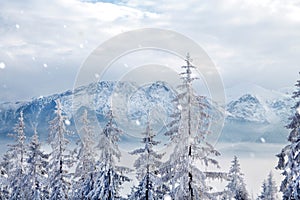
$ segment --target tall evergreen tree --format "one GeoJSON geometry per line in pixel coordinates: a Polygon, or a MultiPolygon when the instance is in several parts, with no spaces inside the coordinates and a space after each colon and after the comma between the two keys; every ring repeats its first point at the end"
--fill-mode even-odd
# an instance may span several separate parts
{"type": "Polygon", "coordinates": [[[70,178],[70,174],[68,173],[68,169],[73,163],[71,155],[67,149],[67,144],[70,142],[66,139],[66,135],[72,134],[67,129],[65,125],[67,118],[63,113],[61,104],[59,100],[56,100],[56,108],[55,112],[56,116],[50,123],[50,127],[49,142],[51,146],[52,150],[50,155],[49,170],[49,197],[51,200],[62,199],[60,200],[69,199],[69,194],[70,184],[67,179],[70,178]]]}
{"type": "Polygon", "coordinates": [[[89,198],[94,199],[109,200],[120,199],[120,189],[122,185],[125,181],[129,181],[129,178],[123,174],[129,171],[127,168],[117,166],[117,161],[120,161],[121,153],[118,147],[118,143],[120,139],[120,135],[122,134],[122,130],[118,128],[114,121],[113,115],[110,109],[106,118],[108,120],[107,123],[99,137],[99,142],[97,146],[100,150],[100,154],[99,159],[97,163],[97,168],[98,166],[97,173],[95,179],[95,183],[93,189],[89,194],[89,198]]]}
{"type": "Polygon", "coordinates": [[[3,200],[9,199],[9,195],[8,180],[8,173],[10,164],[11,156],[12,155],[7,152],[3,155],[2,160],[2,161],[0,165],[0,199],[3,200]]]}
{"type": "Polygon", "coordinates": [[[262,186],[262,192],[260,196],[257,198],[260,200],[277,200],[278,198],[277,193],[277,189],[276,184],[274,180],[272,172],[270,172],[266,181],[265,179],[262,186]]]}
{"type": "Polygon", "coordinates": [[[8,177],[8,181],[10,193],[10,199],[23,199],[25,198],[24,189],[24,180],[26,164],[26,138],[24,130],[25,130],[25,125],[23,116],[23,112],[21,110],[20,115],[19,119],[18,117],[18,122],[15,127],[15,134],[11,135],[16,138],[15,139],[15,143],[10,145],[8,151],[6,155],[9,160],[7,160],[7,164],[6,168],[8,177]]]}
{"type": "Polygon", "coordinates": [[[267,195],[268,192],[266,179],[265,181],[264,179],[262,187],[262,191],[260,195],[258,196],[257,200],[267,200],[268,193],[267,195]]]}
{"type": "MultiPolygon", "coordinates": [[[[163,177],[165,181],[168,181],[171,186],[171,190],[170,195],[175,199],[183,199],[187,200],[192,199],[211,199],[215,197],[210,192],[210,188],[206,183],[206,179],[208,174],[200,170],[198,163],[201,163],[205,166],[211,165],[218,166],[218,162],[209,156],[218,156],[219,152],[214,149],[206,140],[206,137],[208,133],[207,120],[209,117],[207,110],[208,105],[203,100],[204,98],[195,94],[193,87],[193,81],[198,78],[193,77],[194,66],[192,66],[190,57],[187,54],[186,61],[186,66],[182,66],[184,72],[180,73],[182,84],[178,87],[180,92],[174,102],[178,102],[178,107],[179,113],[175,112],[174,116],[174,120],[169,126],[170,130],[165,134],[170,136],[173,143],[176,147],[171,155],[169,160],[162,169],[164,175],[163,177]]],[[[219,173],[209,173],[210,178],[221,178],[219,173]]]]}
{"type": "Polygon", "coordinates": [[[144,136],[142,142],[145,147],[134,150],[131,154],[140,156],[137,159],[134,164],[137,174],[137,178],[139,182],[138,186],[134,190],[130,199],[141,200],[152,200],[162,198],[163,194],[160,194],[158,186],[162,185],[161,180],[158,173],[161,163],[160,159],[162,158],[163,154],[158,154],[153,148],[154,146],[159,144],[159,142],[154,140],[155,135],[152,131],[150,127],[150,119],[148,119],[146,130],[143,134],[144,136]]]}
{"type": "Polygon", "coordinates": [[[296,100],[296,105],[291,109],[295,110],[295,114],[291,117],[291,121],[286,127],[291,130],[288,138],[289,144],[282,149],[281,153],[276,156],[279,158],[278,164],[276,168],[283,171],[282,175],[285,177],[280,186],[280,191],[283,192],[283,200],[294,199],[300,199],[300,167],[299,169],[300,161],[300,81],[299,79],[295,85],[297,88],[292,97],[296,100]]]}
{"type": "Polygon", "coordinates": [[[228,174],[228,178],[229,182],[227,186],[226,187],[226,194],[227,198],[225,199],[234,200],[232,199],[239,200],[245,200],[250,199],[243,179],[243,175],[241,172],[240,165],[236,156],[234,156],[230,170],[228,174]]]}
{"type": "Polygon", "coordinates": [[[46,190],[46,182],[48,162],[48,155],[44,153],[41,149],[41,144],[36,130],[35,128],[34,134],[29,145],[28,151],[27,166],[26,175],[24,179],[26,200],[27,199],[44,199],[48,196],[48,192],[46,190]]]}
{"type": "Polygon", "coordinates": [[[89,119],[88,118],[88,111],[84,110],[82,118],[82,127],[80,131],[79,131],[81,135],[80,148],[78,152],[77,159],[78,161],[74,176],[75,182],[73,185],[73,198],[76,199],[82,199],[86,198],[93,189],[94,182],[95,166],[95,161],[94,156],[95,158],[94,145],[95,145],[94,138],[94,132],[89,119]]]}

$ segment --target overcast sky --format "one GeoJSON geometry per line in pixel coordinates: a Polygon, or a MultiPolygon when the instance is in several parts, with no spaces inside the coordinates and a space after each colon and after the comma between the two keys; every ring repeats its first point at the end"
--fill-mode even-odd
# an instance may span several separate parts
{"type": "Polygon", "coordinates": [[[226,88],[245,82],[257,84],[270,89],[275,89],[292,86],[299,77],[300,65],[300,2],[292,0],[288,1],[276,0],[257,0],[245,1],[239,0],[213,1],[186,0],[177,2],[170,0],[159,1],[155,0],[145,1],[136,0],[106,1],[53,0],[49,1],[33,0],[22,1],[18,0],[10,0],[8,1],[0,1],[0,102],[22,100],[72,89],[79,67],[93,50],[103,42],[120,33],[140,28],[160,28],[173,30],[194,40],[206,51],[216,65],[223,79],[226,88]]]}

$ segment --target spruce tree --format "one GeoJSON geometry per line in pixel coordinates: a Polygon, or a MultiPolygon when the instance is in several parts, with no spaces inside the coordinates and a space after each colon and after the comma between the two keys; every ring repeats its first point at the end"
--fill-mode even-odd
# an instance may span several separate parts
{"type": "Polygon", "coordinates": [[[11,156],[12,155],[7,152],[3,155],[2,160],[2,161],[0,165],[0,199],[4,200],[9,199],[9,195],[10,195],[9,191],[8,182],[8,173],[10,165],[11,156]]]}
{"type": "Polygon", "coordinates": [[[232,200],[230,199],[241,200],[245,200],[250,199],[243,179],[243,175],[241,172],[240,165],[236,156],[234,156],[231,167],[228,174],[228,180],[229,182],[226,187],[226,193],[227,199],[232,200]]]}
{"type": "Polygon", "coordinates": [[[266,180],[264,180],[263,183],[262,187],[262,191],[260,195],[258,196],[257,200],[267,200],[268,192],[268,188],[266,180]]]}
{"type": "Polygon", "coordinates": [[[97,162],[97,171],[95,175],[95,182],[93,188],[88,197],[92,199],[112,200],[120,198],[120,191],[122,184],[126,181],[130,179],[123,174],[126,173],[130,170],[124,167],[117,166],[117,163],[120,159],[121,153],[118,147],[118,143],[120,139],[120,135],[122,134],[122,130],[118,128],[114,121],[113,114],[110,109],[106,118],[107,122],[103,130],[99,136],[99,142],[96,148],[99,148],[100,152],[99,160],[97,162]]]}
{"type": "Polygon", "coordinates": [[[24,179],[25,187],[26,199],[45,199],[48,195],[47,189],[46,186],[46,177],[48,176],[47,171],[48,163],[48,159],[49,155],[44,153],[41,149],[41,145],[36,129],[35,130],[28,148],[27,165],[26,175],[24,179]]]}
{"type": "Polygon", "coordinates": [[[206,173],[200,169],[199,163],[206,167],[211,165],[218,166],[218,162],[210,156],[218,156],[219,152],[214,149],[206,140],[206,137],[209,132],[207,126],[207,119],[210,117],[207,111],[208,105],[202,100],[206,99],[202,96],[197,95],[193,87],[193,83],[196,78],[193,75],[194,66],[192,66],[190,57],[187,54],[186,61],[186,65],[181,68],[185,70],[180,75],[183,83],[178,87],[179,93],[174,101],[178,104],[178,109],[174,113],[174,119],[167,128],[171,128],[165,134],[171,137],[172,142],[175,147],[168,162],[162,167],[163,179],[168,182],[171,186],[170,196],[171,195],[173,199],[183,199],[187,200],[202,199],[212,199],[216,197],[210,193],[210,188],[206,182],[207,174],[212,178],[221,178],[219,173],[206,173]]]}
{"type": "Polygon", "coordinates": [[[262,186],[262,192],[260,196],[257,198],[260,200],[277,200],[278,198],[277,193],[277,189],[275,181],[274,181],[272,172],[270,172],[266,181],[265,179],[262,186]]]}
{"type": "Polygon", "coordinates": [[[152,200],[162,198],[163,194],[159,190],[158,186],[162,185],[161,180],[158,173],[161,163],[160,159],[162,158],[163,154],[159,154],[154,150],[154,146],[158,145],[160,143],[154,140],[155,135],[150,127],[150,119],[148,119],[146,130],[143,134],[144,136],[142,140],[144,147],[134,150],[131,154],[140,156],[137,159],[134,164],[135,169],[136,167],[137,176],[136,176],[139,183],[138,185],[132,193],[130,199],[143,200],[152,200]]]}
{"type": "Polygon", "coordinates": [[[51,146],[52,150],[50,154],[49,171],[49,181],[48,185],[49,193],[49,199],[54,200],[59,199],[63,200],[65,199],[69,199],[69,195],[70,183],[68,180],[70,177],[70,173],[68,173],[68,169],[73,163],[71,155],[67,148],[67,145],[69,142],[65,136],[72,134],[67,129],[65,125],[67,118],[63,113],[61,104],[59,100],[56,100],[56,108],[55,112],[56,116],[50,123],[50,127],[49,142],[51,146]]]}
{"type": "Polygon", "coordinates": [[[289,144],[284,147],[281,152],[277,156],[279,159],[278,164],[276,168],[280,170],[283,170],[282,175],[285,177],[280,186],[280,190],[283,194],[283,200],[294,199],[300,199],[300,167],[299,169],[300,161],[300,104],[300,81],[299,79],[295,85],[297,89],[293,93],[292,99],[295,99],[296,103],[292,108],[295,111],[293,116],[290,118],[291,122],[285,127],[291,130],[288,139],[289,144]]]}
{"type": "Polygon", "coordinates": [[[94,143],[95,145],[94,138],[94,131],[90,121],[88,118],[88,111],[84,110],[82,118],[82,126],[79,132],[81,135],[80,148],[78,152],[77,157],[78,162],[76,168],[74,176],[75,182],[73,185],[73,199],[82,199],[86,198],[93,189],[94,182],[95,168],[95,160],[94,143]]]}
{"type": "Polygon", "coordinates": [[[18,122],[15,127],[15,133],[17,134],[12,134],[13,137],[15,137],[15,143],[10,145],[7,154],[6,154],[8,159],[10,159],[6,161],[8,162],[6,167],[8,178],[8,182],[10,194],[10,199],[23,199],[25,198],[24,187],[25,186],[24,181],[26,165],[26,138],[24,130],[25,130],[25,125],[23,116],[23,112],[21,110],[20,115],[19,119],[18,117],[18,122]]]}

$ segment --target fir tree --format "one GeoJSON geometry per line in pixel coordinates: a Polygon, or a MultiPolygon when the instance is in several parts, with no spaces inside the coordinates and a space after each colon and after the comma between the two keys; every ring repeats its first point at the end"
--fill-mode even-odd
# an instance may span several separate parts
{"type": "Polygon", "coordinates": [[[273,175],[271,171],[268,176],[267,180],[264,180],[262,187],[262,192],[260,196],[257,198],[260,200],[276,200],[278,199],[277,192],[277,188],[275,182],[273,178],[273,175]]]}
{"type": "Polygon", "coordinates": [[[11,135],[16,139],[14,144],[10,145],[8,151],[6,155],[8,160],[7,161],[6,172],[7,170],[9,188],[10,192],[10,199],[23,199],[25,198],[24,191],[24,183],[26,156],[26,143],[25,145],[26,138],[24,130],[25,130],[25,125],[23,116],[23,112],[21,110],[20,115],[19,119],[18,117],[18,122],[15,127],[15,134],[11,135]]]}
{"type": "Polygon", "coordinates": [[[225,187],[227,188],[226,193],[227,199],[245,200],[250,199],[243,179],[243,175],[241,172],[240,165],[236,156],[234,156],[230,170],[228,174],[228,180],[229,182],[227,186],[225,187]]]}
{"type": "Polygon", "coordinates": [[[9,195],[8,180],[8,174],[10,163],[11,158],[11,154],[8,153],[8,152],[3,155],[1,164],[0,165],[0,199],[3,200],[9,199],[9,195]]]}
{"type": "Polygon", "coordinates": [[[296,99],[296,105],[291,109],[295,110],[295,114],[291,117],[291,121],[286,127],[291,130],[288,138],[289,144],[282,149],[281,153],[276,156],[279,158],[278,164],[276,168],[283,171],[284,180],[282,182],[280,187],[280,191],[283,192],[283,200],[294,199],[300,199],[300,167],[299,169],[300,161],[300,104],[300,80],[298,80],[296,84],[297,90],[293,94],[292,98],[296,99]]]}
{"type": "Polygon", "coordinates": [[[263,182],[262,189],[262,191],[260,195],[258,196],[257,200],[267,200],[267,194],[268,196],[267,192],[268,194],[267,183],[265,179],[263,182]]]}
{"type": "MultiPolygon", "coordinates": [[[[203,100],[204,98],[195,94],[193,87],[193,82],[196,78],[191,74],[195,67],[191,65],[191,60],[188,54],[186,60],[187,65],[182,67],[185,71],[181,73],[182,84],[179,87],[180,92],[174,100],[178,105],[178,111],[180,112],[175,111],[174,120],[169,126],[170,130],[166,132],[166,135],[170,136],[173,143],[176,147],[171,155],[169,160],[162,169],[164,181],[168,181],[171,186],[171,190],[170,195],[175,199],[210,199],[214,198],[214,195],[210,194],[210,188],[206,183],[207,174],[199,169],[196,163],[201,163],[205,166],[211,165],[218,166],[218,162],[209,156],[213,155],[218,157],[219,153],[213,147],[213,146],[206,142],[206,137],[209,132],[207,128],[207,120],[209,117],[207,110],[208,105],[203,100]]],[[[210,178],[220,178],[220,173],[209,173],[210,178]]]]}
{"type": "Polygon", "coordinates": [[[143,134],[144,138],[141,140],[145,147],[134,150],[131,154],[135,155],[139,155],[138,159],[135,161],[134,166],[136,169],[137,174],[137,178],[139,182],[138,186],[134,190],[130,199],[141,200],[151,200],[158,199],[162,198],[163,194],[159,190],[158,186],[162,185],[161,179],[158,175],[158,170],[161,164],[160,160],[164,154],[158,154],[153,148],[154,146],[159,144],[159,142],[154,140],[155,135],[152,131],[150,127],[150,120],[148,119],[146,130],[143,134]]]}
{"type": "Polygon", "coordinates": [[[46,198],[48,193],[46,190],[46,179],[47,175],[48,159],[49,156],[42,151],[41,148],[41,144],[40,144],[38,135],[36,130],[35,128],[34,134],[29,145],[28,151],[27,166],[26,175],[24,179],[25,186],[26,199],[44,199],[46,198]]]}
{"type": "Polygon", "coordinates": [[[73,198],[76,199],[82,199],[86,198],[93,189],[94,182],[95,166],[95,153],[93,149],[95,144],[94,139],[94,135],[93,128],[90,124],[90,122],[88,118],[88,113],[85,109],[82,118],[82,127],[80,131],[81,135],[80,148],[77,157],[78,162],[76,168],[74,177],[76,181],[75,182],[73,186],[73,198]]]}
{"type": "Polygon", "coordinates": [[[93,199],[112,200],[120,198],[120,189],[122,185],[125,181],[129,181],[129,178],[123,174],[129,171],[127,168],[117,166],[116,163],[121,158],[121,153],[118,147],[119,138],[122,133],[122,130],[118,128],[113,120],[113,115],[111,110],[108,111],[107,118],[108,122],[107,123],[99,137],[99,142],[97,146],[100,150],[100,154],[99,159],[97,163],[97,167],[98,167],[94,185],[93,190],[89,193],[89,198],[93,199]]]}
{"type": "Polygon", "coordinates": [[[68,181],[70,175],[67,170],[73,163],[72,158],[66,147],[69,142],[66,138],[66,136],[72,133],[66,129],[65,122],[67,118],[63,113],[60,101],[56,99],[56,112],[55,110],[56,115],[54,119],[50,123],[50,127],[49,142],[51,146],[52,150],[50,155],[49,170],[49,184],[48,188],[50,193],[48,197],[52,200],[60,199],[63,200],[69,198],[69,194],[70,184],[68,181]]]}

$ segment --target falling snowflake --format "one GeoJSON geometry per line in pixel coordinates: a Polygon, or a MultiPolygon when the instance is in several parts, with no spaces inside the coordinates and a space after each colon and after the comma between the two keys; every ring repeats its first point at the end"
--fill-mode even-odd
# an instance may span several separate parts
{"type": "Polygon", "coordinates": [[[44,68],[47,68],[49,66],[45,63],[43,64],[44,68]]]}
{"type": "Polygon", "coordinates": [[[80,44],[79,47],[82,48],[85,46],[82,44],[80,44]]]}
{"type": "Polygon", "coordinates": [[[139,126],[140,125],[140,121],[138,120],[136,120],[136,124],[139,126]]]}
{"type": "Polygon", "coordinates": [[[18,29],[21,27],[19,26],[21,25],[17,24],[14,26],[18,29]]]}
{"type": "Polygon", "coordinates": [[[179,105],[176,107],[180,110],[182,110],[182,106],[180,105],[179,105]]]}
{"type": "Polygon", "coordinates": [[[65,28],[67,28],[67,26],[65,25],[62,26],[65,28]]]}
{"type": "Polygon", "coordinates": [[[4,69],[6,66],[4,62],[0,62],[0,69],[4,69]]]}
{"type": "Polygon", "coordinates": [[[33,56],[32,55],[32,60],[35,61],[37,59],[33,56]]]}
{"type": "Polygon", "coordinates": [[[296,110],[299,115],[300,113],[300,105],[296,110]]]}
{"type": "Polygon", "coordinates": [[[71,123],[67,118],[65,121],[65,123],[68,127],[71,123]]]}
{"type": "Polygon", "coordinates": [[[101,76],[97,73],[95,73],[95,78],[99,79],[98,78],[101,76]]]}
{"type": "Polygon", "coordinates": [[[260,139],[261,143],[265,143],[266,142],[265,138],[261,137],[260,139]]]}
{"type": "Polygon", "coordinates": [[[128,64],[124,63],[124,65],[127,69],[129,67],[128,64]]]}

